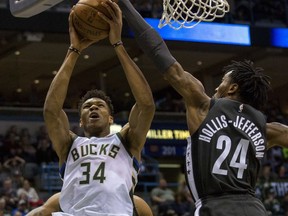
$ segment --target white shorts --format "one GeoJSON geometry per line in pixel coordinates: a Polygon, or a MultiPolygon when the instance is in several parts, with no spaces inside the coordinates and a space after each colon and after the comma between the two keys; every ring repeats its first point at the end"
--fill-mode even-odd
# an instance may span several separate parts
{"type": "Polygon", "coordinates": [[[75,214],[76,215],[62,212],[54,212],[53,211],[52,216],[80,216],[78,215],[85,216],[130,216],[126,214],[119,214],[103,213],[94,212],[86,210],[84,211],[83,211],[75,213],[75,214]]]}

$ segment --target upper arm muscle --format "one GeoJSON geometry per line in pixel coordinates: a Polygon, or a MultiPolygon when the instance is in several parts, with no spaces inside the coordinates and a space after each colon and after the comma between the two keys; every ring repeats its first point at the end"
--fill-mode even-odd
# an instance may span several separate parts
{"type": "Polygon", "coordinates": [[[133,155],[139,159],[140,154],[144,144],[145,144],[147,133],[149,131],[154,114],[155,110],[154,106],[144,108],[144,109],[139,110],[139,107],[135,104],[132,109],[130,113],[129,120],[129,126],[123,130],[121,131],[123,136],[126,140],[128,144],[129,149],[133,155]]]}
{"type": "Polygon", "coordinates": [[[268,148],[275,146],[288,147],[288,126],[282,124],[277,122],[273,122],[271,123],[267,123],[266,126],[266,131],[268,144],[268,148]]]}
{"type": "Polygon", "coordinates": [[[55,150],[59,158],[59,163],[61,163],[66,159],[68,150],[69,150],[72,139],[70,134],[69,125],[68,119],[64,111],[62,110],[58,116],[52,113],[47,112],[44,114],[45,124],[47,128],[48,134],[52,142],[54,150],[55,150]]]}
{"type": "Polygon", "coordinates": [[[206,95],[205,90],[201,82],[197,79],[191,74],[185,71],[184,70],[179,63],[175,63],[174,65],[170,67],[168,71],[164,74],[164,77],[171,85],[183,98],[186,104],[190,104],[192,106],[198,106],[200,101],[201,104],[209,100],[209,97],[206,95]]]}

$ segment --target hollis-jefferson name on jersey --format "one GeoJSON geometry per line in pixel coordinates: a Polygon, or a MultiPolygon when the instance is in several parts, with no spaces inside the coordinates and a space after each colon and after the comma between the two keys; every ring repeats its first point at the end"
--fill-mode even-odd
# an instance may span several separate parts
{"type": "Polygon", "coordinates": [[[202,130],[200,132],[199,137],[198,139],[203,141],[206,142],[210,143],[212,137],[219,131],[224,128],[228,128],[228,125],[232,125],[245,133],[250,138],[252,142],[255,147],[256,153],[256,157],[259,158],[263,158],[265,150],[265,140],[263,135],[257,126],[252,122],[250,120],[245,118],[238,115],[236,116],[235,120],[227,119],[226,115],[221,115],[221,116],[211,119],[210,122],[206,123],[202,130]]]}

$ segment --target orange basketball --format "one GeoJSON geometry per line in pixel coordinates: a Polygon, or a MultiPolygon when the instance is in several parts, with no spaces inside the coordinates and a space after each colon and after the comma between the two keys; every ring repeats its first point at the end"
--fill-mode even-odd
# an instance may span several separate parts
{"type": "Polygon", "coordinates": [[[100,17],[98,15],[98,11],[104,14],[108,17],[111,18],[110,14],[109,13],[106,8],[101,5],[101,2],[104,2],[108,0],[81,0],[73,7],[74,13],[72,19],[73,20],[73,24],[77,32],[82,36],[88,39],[93,40],[100,40],[105,38],[108,36],[110,28],[109,24],[100,17]]]}

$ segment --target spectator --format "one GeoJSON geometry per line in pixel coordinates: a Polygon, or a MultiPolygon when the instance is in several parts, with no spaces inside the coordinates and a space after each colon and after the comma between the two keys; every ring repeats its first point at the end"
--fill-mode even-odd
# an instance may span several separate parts
{"type": "Polygon", "coordinates": [[[3,166],[1,162],[0,163],[0,185],[2,185],[5,179],[7,179],[10,175],[10,170],[9,170],[3,166]]]}
{"type": "Polygon", "coordinates": [[[275,192],[274,189],[270,188],[267,193],[266,199],[264,201],[264,205],[268,213],[268,215],[272,215],[271,216],[280,214],[281,212],[281,208],[280,203],[276,198],[275,192]]]}
{"type": "Polygon", "coordinates": [[[288,177],[288,172],[287,168],[283,165],[282,164],[279,168],[278,175],[278,177],[284,179],[288,177]]]}
{"type": "Polygon", "coordinates": [[[37,144],[36,143],[37,148],[37,152],[36,156],[37,158],[37,162],[39,165],[44,164],[46,164],[52,162],[57,162],[58,160],[58,158],[55,151],[53,150],[52,145],[50,139],[47,138],[49,137],[39,137],[37,144]]]}
{"type": "MultiPolygon", "coordinates": [[[[6,133],[3,143],[3,148],[7,153],[8,151],[8,158],[12,153],[13,155],[17,154],[22,153],[18,151],[20,147],[19,142],[19,137],[18,133],[17,133],[15,128],[18,128],[15,126],[13,127],[11,127],[6,133]]],[[[5,156],[4,159],[6,159],[5,156]]]]}
{"type": "Polygon", "coordinates": [[[192,197],[188,187],[187,184],[187,183],[185,179],[181,181],[179,185],[180,186],[178,190],[178,191],[185,199],[186,200],[188,201],[193,208],[195,208],[195,205],[192,197]]]}
{"type": "Polygon", "coordinates": [[[4,137],[7,137],[11,134],[13,134],[16,140],[19,140],[19,136],[18,127],[17,125],[11,125],[7,131],[6,132],[6,136],[4,137]]]}
{"type": "Polygon", "coordinates": [[[284,212],[284,216],[288,216],[288,193],[287,191],[283,198],[282,203],[282,207],[284,212]]]}
{"type": "Polygon", "coordinates": [[[2,197],[0,197],[0,216],[6,216],[10,215],[10,213],[6,208],[6,202],[4,198],[2,197]]]}
{"type": "Polygon", "coordinates": [[[256,192],[257,192],[260,199],[264,201],[266,198],[266,192],[271,186],[271,182],[278,178],[276,174],[272,172],[271,167],[271,166],[268,162],[261,167],[261,173],[257,181],[256,192]]]}
{"type": "Polygon", "coordinates": [[[22,128],[20,134],[20,139],[24,137],[31,141],[32,137],[28,128],[22,128]]]}
{"type": "Polygon", "coordinates": [[[175,213],[178,216],[190,216],[192,214],[193,210],[191,202],[188,201],[184,195],[180,193],[176,193],[175,196],[175,201],[171,204],[171,208],[175,213]]]}
{"type": "Polygon", "coordinates": [[[29,180],[27,179],[26,178],[23,182],[23,183],[22,187],[17,190],[17,195],[20,201],[21,200],[26,200],[24,201],[28,202],[29,206],[34,207],[32,208],[37,207],[43,204],[43,201],[40,199],[38,194],[34,187],[31,186],[29,180]]]}
{"type": "Polygon", "coordinates": [[[22,186],[24,179],[23,175],[20,174],[22,173],[16,172],[11,176],[11,177],[13,184],[13,186],[16,190],[22,186]]]}
{"type": "Polygon", "coordinates": [[[25,200],[21,199],[22,200],[19,200],[17,207],[13,209],[11,213],[12,215],[13,216],[25,216],[29,211],[29,205],[25,200]]]}
{"type": "Polygon", "coordinates": [[[18,199],[17,196],[16,188],[17,187],[13,186],[13,182],[11,178],[8,178],[4,180],[3,185],[0,189],[0,197],[3,197],[5,200],[7,210],[11,210],[17,206],[18,199]]]}
{"type": "Polygon", "coordinates": [[[3,167],[8,170],[10,170],[10,174],[12,175],[20,173],[19,174],[21,175],[23,173],[23,169],[25,164],[25,160],[24,159],[20,157],[15,155],[16,156],[13,156],[9,158],[5,161],[4,162],[3,167]]]}
{"type": "Polygon", "coordinates": [[[42,127],[41,125],[36,133],[36,138],[37,140],[41,138],[46,137],[47,139],[48,135],[47,130],[45,125],[42,125],[42,127]]]}
{"type": "Polygon", "coordinates": [[[271,165],[272,172],[276,173],[278,172],[280,167],[283,163],[284,159],[283,150],[282,152],[282,147],[277,146],[275,147],[274,147],[268,150],[267,152],[268,158],[269,156],[269,161],[271,165]]]}
{"type": "Polygon", "coordinates": [[[31,181],[35,182],[39,174],[39,167],[37,163],[37,159],[36,152],[37,152],[36,148],[32,145],[31,140],[29,136],[24,136],[20,138],[20,142],[23,149],[23,159],[26,161],[23,172],[23,176],[31,181]]]}
{"type": "Polygon", "coordinates": [[[163,178],[162,177],[159,181],[159,185],[151,190],[151,197],[152,203],[156,209],[156,210],[160,215],[164,213],[168,210],[169,210],[170,205],[175,201],[174,192],[174,191],[167,187],[167,181],[163,178]]]}

